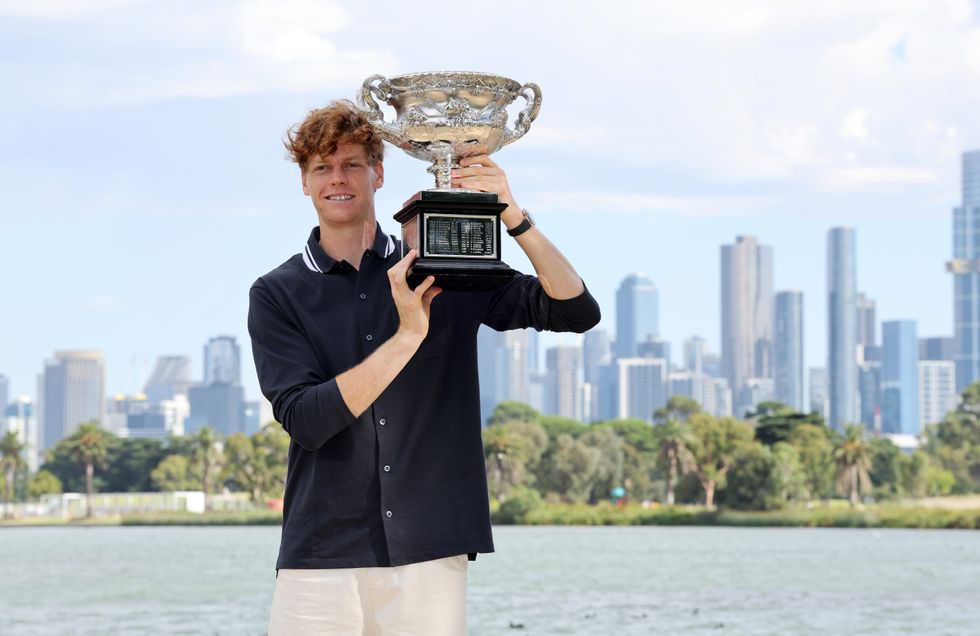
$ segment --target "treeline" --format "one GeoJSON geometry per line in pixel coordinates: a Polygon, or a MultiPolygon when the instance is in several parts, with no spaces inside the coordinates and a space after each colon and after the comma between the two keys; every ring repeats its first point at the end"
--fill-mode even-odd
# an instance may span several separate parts
{"type": "Polygon", "coordinates": [[[154,439],[120,438],[101,428],[93,421],[81,425],[76,432],[47,451],[45,461],[37,473],[29,475],[20,456],[23,448],[14,434],[9,433],[0,440],[0,456],[4,469],[3,485],[4,501],[37,500],[41,495],[69,492],[141,492],[201,490],[207,495],[222,491],[247,492],[254,503],[260,504],[267,499],[282,496],[286,472],[289,438],[279,424],[273,422],[251,436],[239,433],[223,438],[206,425],[193,434],[160,440],[154,439]]]}
{"type": "Polygon", "coordinates": [[[980,492],[980,383],[966,389],[959,409],[925,431],[923,445],[911,454],[904,453],[887,438],[869,436],[861,425],[847,425],[843,435],[825,425],[821,415],[801,413],[775,401],[762,404],[744,420],[714,417],[702,411],[694,401],[676,397],[654,414],[654,426],[639,420],[613,420],[590,425],[564,418],[541,415],[526,405],[509,401],[498,405],[483,433],[489,484],[500,521],[518,520],[541,503],[596,503],[603,500],[703,504],[710,510],[717,506],[738,510],[777,510],[791,503],[845,497],[854,505],[865,499],[882,500],[980,492]]]}
{"type": "MultiPolygon", "coordinates": [[[[544,502],[585,503],[620,501],[703,504],[710,510],[718,506],[739,510],[776,510],[791,503],[845,497],[854,505],[867,498],[878,500],[980,492],[980,382],[965,390],[959,408],[925,431],[922,447],[908,455],[886,438],[868,436],[862,426],[850,425],[842,435],[826,426],[820,415],[801,413],[777,402],[763,403],[744,420],[712,417],[691,400],[675,397],[654,415],[654,425],[638,420],[613,420],[589,425],[570,419],[539,414],[524,403],[504,402],[497,407],[483,433],[488,482],[497,519],[514,521],[544,502]]],[[[49,450],[40,471],[30,475],[21,457],[23,446],[12,432],[0,438],[0,484],[4,502],[34,500],[47,492],[133,492],[190,490],[247,492],[256,504],[283,495],[289,438],[275,422],[250,436],[239,434],[221,438],[209,426],[187,436],[163,440],[118,438],[91,421],[49,450]]]]}

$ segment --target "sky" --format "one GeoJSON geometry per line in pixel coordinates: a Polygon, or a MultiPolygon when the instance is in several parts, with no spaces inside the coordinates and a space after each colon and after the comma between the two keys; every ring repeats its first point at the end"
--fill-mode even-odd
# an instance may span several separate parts
{"type": "MultiPolygon", "coordinates": [[[[635,270],[650,275],[660,290],[661,333],[680,353],[683,340],[697,333],[719,350],[720,246],[748,234],[774,249],[775,289],[804,291],[806,366],[824,366],[826,358],[826,237],[830,227],[849,225],[856,230],[858,289],[877,301],[879,320],[914,319],[920,336],[952,335],[951,280],[943,265],[951,255],[951,209],[960,203],[960,154],[980,147],[980,1],[858,0],[816,3],[773,0],[606,1],[455,3],[446,6],[332,0],[142,1],[4,0],[0,8],[0,182],[5,200],[0,205],[0,372],[10,379],[11,395],[36,395],[36,376],[57,349],[101,349],[107,364],[107,393],[139,392],[158,355],[189,354],[200,378],[202,347],[210,336],[234,335],[242,346],[245,393],[259,397],[245,323],[249,284],[300,250],[317,218],[281,145],[285,132],[311,109],[337,98],[351,98],[369,75],[445,70],[485,71],[541,86],[544,104],[526,136],[493,156],[507,172],[516,200],[533,213],[541,230],[568,256],[604,309],[601,327],[614,332],[614,295],[621,278],[635,270]]],[[[413,192],[432,186],[424,164],[389,146],[385,184],[375,200],[379,219],[388,232],[398,231],[391,217],[413,192]]],[[[503,244],[503,261],[526,271],[530,266],[513,241],[503,244]]],[[[544,345],[573,342],[572,336],[550,336],[544,345]]]]}

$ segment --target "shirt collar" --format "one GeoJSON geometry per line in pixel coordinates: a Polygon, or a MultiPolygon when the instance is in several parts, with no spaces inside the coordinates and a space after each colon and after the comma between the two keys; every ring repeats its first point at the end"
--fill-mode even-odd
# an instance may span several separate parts
{"type": "MultiPolygon", "coordinates": [[[[302,253],[303,262],[309,270],[320,273],[329,272],[338,262],[325,253],[320,245],[320,226],[315,226],[312,231],[302,253]]],[[[394,252],[396,247],[394,237],[383,232],[379,223],[376,227],[376,235],[371,250],[383,259],[387,259],[394,252]]]]}

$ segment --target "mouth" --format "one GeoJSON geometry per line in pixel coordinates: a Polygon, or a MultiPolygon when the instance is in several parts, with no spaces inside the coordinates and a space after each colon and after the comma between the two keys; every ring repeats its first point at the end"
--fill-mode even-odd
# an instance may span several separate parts
{"type": "Polygon", "coordinates": [[[347,194],[339,194],[335,195],[331,195],[325,198],[331,201],[347,201],[353,199],[353,195],[347,194]]]}

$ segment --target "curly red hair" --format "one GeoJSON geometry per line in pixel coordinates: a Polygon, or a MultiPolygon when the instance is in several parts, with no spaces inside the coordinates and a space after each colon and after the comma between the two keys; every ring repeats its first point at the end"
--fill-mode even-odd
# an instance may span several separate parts
{"type": "Polygon", "coordinates": [[[366,147],[370,165],[375,165],[383,161],[383,140],[368,121],[367,117],[348,100],[337,100],[320,109],[311,110],[304,120],[287,131],[287,139],[284,143],[288,152],[289,158],[300,166],[301,170],[305,171],[309,161],[315,154],[324,157],[335,153],[339,144],[360,144],[366,147]]]}

